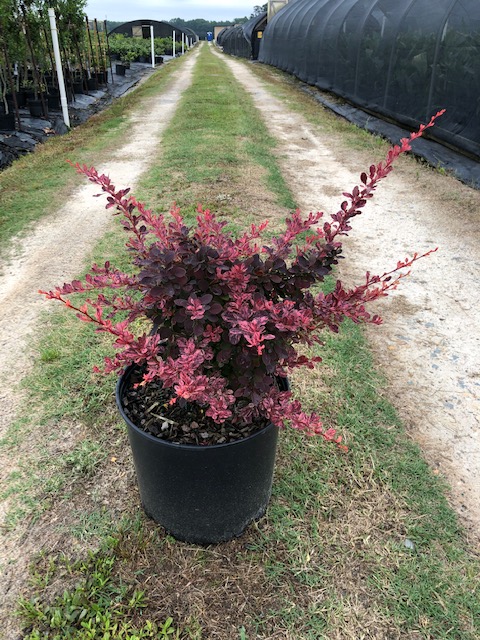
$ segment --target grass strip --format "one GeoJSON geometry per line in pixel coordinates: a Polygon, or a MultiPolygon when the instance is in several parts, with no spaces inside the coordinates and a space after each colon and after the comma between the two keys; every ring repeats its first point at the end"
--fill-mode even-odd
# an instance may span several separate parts
{"type": "MultiPolygon", "coordinates": [[[[327,335],[320,352],[324,360],[318,371],[294,377],[293,382],[305,405],[320,412],[327,422],[346,432],[351,452],[339,456],[320,443],[287,431],[282,434],[273,495],[268,515],[237,541],[204,549],[176,542],[147,519],[138,517],[138,501],[132,477],[123,471],[130,463],[122,457],[127,446],[125,433],[117,428],[112,397],[112,380],[90,376],[89,366],[106,347],[77,320],[59,312],[53,330],[39,348],[42,355],[31,381],[43,380],[30,391],[43,408],[45,434],[56,423],[60,438],[66,422],[81,422],[90,440],[107,446],[108,456],[90,471],[52,499],[50,507],[52,514],[62,511],[71,535],[64,538],[65,550],[74,536],[77,510],[98,515],[102,496],[110,488],[108,507],[104,506],[102,531],[111,513],[111,532],[116,531],[115,562],[122,566],[122,575],[135,576],[137,590],[145,591],[143,619],[159,624],[171,615],[181,638],[198,640],[214,637],[261,639],[280,637],[294,640],[371,637],[476,640],[480,635],[479,561],[466,545],[455,515],[446,503],[443,484],[426,465],[417,447],[408,439],[384,393],[385,383],[375,371],[360,328],[345,322],[340,335],[327,335]],[[121,527],[115,525],[119,509],[126,519],[121,527]],[[80,410],[83,400],[90,404],[87,413],[80,410]]],[[[236,180],[236,171],[245,157],[238,151],[221,162],[196,153],[189,186],[195,196],[224,173],[236,180]]],[[[156,201],[181,192],[181,179],[161,161],[155,171],[164,178],[166,170],[171,172],[157,193],[153,178],[142,187],[156,201]]],[[[94,253],[115,262],[122,242],[107,237],[94,253]]],[[[178,176],[188,175],[180,155],[186,147],[176,127],[178,158],[178,176]]],[[[31,596],[43,610],[49,605],[48,592],[41,588],[31,596]]],[[[178,117],[185,107],[199,89],[197,83],[186,95],[178,117]]],[[[232,123],[227,118],[217,130],[227,138],[232,123]]],[[[46,638],[54,638],[54,631],[38,625],[46,638]]],[[[202,109],[197,114],[197,127],[202,128],[202,109]]]]}
{"type": "Polygon", "coordinates": [[[235,191],[249,189],[248,181],[253,181],[257,189],[261,190],[258,174],[263,172],[263,183],[268,190],[275,195],[277,205],[290,209],[295,208],[296,203],[282,175],[273,153],[276,142],[268,132],[262,119],[258,116],[251,97],[236,81],[224,62],[210,53],[207,47],[203,47],[196,65],[191,89],[185,94],[170,126],[163,137],[161,161],[149,171],[148,176],[140,182],[142,195],[152,206],[164,210],[174,201],[187,212],[193,212],[200,197],[204,206],[216,210],[220,209],[233,217],[241,213],[243,225],[245,211],[240,212],[235,199],[235,191]],[[245,165],[256,165],[255,176],[245,175],[245,165]]]}

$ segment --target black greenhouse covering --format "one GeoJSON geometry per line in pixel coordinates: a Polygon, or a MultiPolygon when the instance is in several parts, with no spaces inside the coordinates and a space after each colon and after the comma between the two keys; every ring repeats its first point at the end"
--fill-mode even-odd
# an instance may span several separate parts
{"type": "Polygon", "coordinates": [[[222,41],[224,36],[228,31],[229,27],[224,27],[218,34],[216,40],[217,45],[222,46],[222,41]]]}
{"type": "Polygon", "coordinates": [[[217,35],[217,44],[222,47],[224,52],[234,56],[257,60],[261,41],[267,20],[267,11],[263,13],[240,25],[225,28],[217,35]]]}
{"type": "Polygon", "coordinates": [[[437,138],[480,158],[480,0],[293,0],[275,15],[266,28],[260,49],[259,60],[291,73],[307,83],[332,92],[365,109],[412,128],[427,120],[440,109],[446,108],[447,112],[438,122],[433,131],[437,138]]]}
{"type": "Polygon", "coordinates": [[[150,25],[154,25],[154,38],[161,38],[172,37],[174,30],[176,34],[175,41],[181,41],[182,37],[181,35],[183,31],[186,37],[189,37],[195,41],[198,39],[195,33],[190,29],[184,28],[180,28],[167,22],[146,19],[144,20],[137,20],[124,23],[113,29],[109,34],[122,34],[129,37],[137,37],[150,38],[150,25]]]}
{"type": "Polygon", "coordinates": [[[191,37],[190,38],[192,42],[197,42],[199,39],[198,35],[191,29],[187,27],[184,27],[180,30],[184,32],[187,37],[191,37]]]}

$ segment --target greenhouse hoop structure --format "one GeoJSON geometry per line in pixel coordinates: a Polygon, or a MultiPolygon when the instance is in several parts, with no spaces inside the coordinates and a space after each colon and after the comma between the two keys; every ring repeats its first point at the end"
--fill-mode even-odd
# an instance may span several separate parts
{"type": "Polygon", "coordinates": [[[190,28],[181,28],[166,22],[147,19],[143,20],[136,20],[124,23],[111,30],[109,35],[120,34],[129,37],[141,38],[146,39],[150,38],[150,26],[153,26],[154,34],[154,38],[163,38],[172,37],[174,33],[176,42],[182,42],[182,32],[185,38],[189,39],[192,44],[198,41],[198,37],[190,28]]]}
{"type": "Polygon", "coordinates": [[[432,134],[440,141],[462,151],[475,159],[480,159],[480,2],[475,0],[336,0],[291,0],[267,25],[260,49],[259,60],[293,74],[306,83],[335,94],[368,112],[412,129],[442,108],[447,112],[438,122],[432,134]]]}
{"type": "Polygon", "coordinates": [[[256,60],[258,57],[260,46],[267,21],[267,12],[263,12],[243,24],[224,28],[218,35],[216,41],[217,45],[223,48],[223,52],[239,57],[256,60]]]}

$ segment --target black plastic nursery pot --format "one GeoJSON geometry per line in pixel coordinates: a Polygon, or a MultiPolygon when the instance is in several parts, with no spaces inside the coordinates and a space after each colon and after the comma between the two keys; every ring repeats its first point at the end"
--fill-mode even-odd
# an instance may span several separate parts
{"type": "Polygon", "coordinates": [[[49,109],[57,110],[61,108],[60,96],[55,94],[51,95],[47,95],[47,105],[49,109]]]}
{"type": "MultiPolygon", "coordinates": [[[[19,108],[26,106],[26,96],[24,92],[15,92],[16,103],[19,108]]],[[[12,93],[7,93],[6,96],[7,103],[9,112],[14,113],[15,105],[12,93]]]]}
{"type": "Polygon", "coordinates": [[[29,111],[31,116],[39,118],[43,116],[44,115],[43,110],[43,105],[41,100],[29,99],[27,101],[29,111]]]}
{"type": "Polygon", "coordinates": [[[116,64],[115,67],[115,71],[116,75],[125,76],[126,68],[126,66],[122,64],[116,64]]]}
{"type": "Polygon", "coordinates": [[[73,82],[73,89],[74,93],[79,95],[84,94],[84,90],[83,81],[77,81],[73,82]]]}
{"type": "Polygon", "coordinates": [[[0,131],[11,131],[15,129],[15,118],[13,113],[8,113],[8,114],[0,112],[0,131]]]}
{"type": "Polygon", "coordinates": [[[168,533],[179,540],[202,545],[223,542],[240,536],[251,522],[264,515],[270,498],[278,434],[278,428],[271,424],[254,434],[241,440],[225,444],[204,446],[177,444],[154,437],[133,424],[124,411],[122,404],[123,393],[135,368],[130,366],[117,382],[116,395],[117,405],[127,427],[142,505],[147,515],[165,528],[168,533]]]}

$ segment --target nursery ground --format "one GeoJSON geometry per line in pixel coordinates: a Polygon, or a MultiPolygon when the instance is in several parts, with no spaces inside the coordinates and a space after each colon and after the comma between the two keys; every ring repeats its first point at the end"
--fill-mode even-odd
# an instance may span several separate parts
{"type": "MultiPolygon", "coordinates": [[[[404,367],[399,356],[387,389],[380,386],[359,335],[348,330],[325,361],[324,374],[296,378],[302,398],[323,410],[328,424],[343,426],[352,439],[351,459],[336,458],[313,443],[283,433],[272,504],[266,517],[240,540],[205,550],[177,543],[141,516],[124,433],[116,421],[109,385],[86,372],[100,358],[95,339],[77,320],[58,313],[51,319],[51,335],[39,345],[36,380],[29,378],[32,396],[42,401],[37,422],[24,416],[12,426],[3,425],[2,460],[5,472],[5,525],[1,623],[7,640],[17,640],[19,632],[10,615],[19,591],[52,603],[55,595],[67,591],[66,602],[74,609],[75,588],[88,568],[73,567],[61,554],[82,558],[90,548],[116,561],[110,591],[113,599],[125,591],[140,603],[125,614],[139,627],[148,616],[159,622],[172,615],[184,639],[308,639],[477,638],[478,569],[473,557],[462,551],[463,538],[416,451],[397,437],[398,423],[382,397],[391,395],[406,419],[412,438],[421,430],[421,442],[434,467],[453,483],[453,502],[461,513],[455,466],[443,464],[449,449],[425,438],[422,386],[432,388],[431,369],[404,367]],[[357,380],[342,388],[338,379],[342,368],[350,378],[354,368],[357,380]],[[357,427],[372,430],[359,451],[357,427]],[[33,560],[29,588],[25,568],[33,560]],[[20,502],[19,490],[33,503],[20,502]],[[16,501],[24,507],[11,510],[16,501]]],[[[356,183],[359,171],[383,157],[386,145],[325,114],[284,75],[258,66],[226,60],[249,91],[243,92],[216,59],[207,61],[161,138],[146,151],[139,186],[148,203],[167,207],[173,198],[187,207],[198,201],[225,212],[237,225],[269,217],[274,228],[296,200],[305,209],[337,210],[341,192],[356,183]],[[287,179],[287,187],[267,150],[273,147],[287,179]],[[273,139],[257,120],[254,103],[263,111],[273,139]],[[272,98],[250,73],[264,79],[277,98],[272,98]]],[[[478,193],[407,158],[379,190],[380,205],[357,220],[349,249],[357,255],[346,277],[353,280],[364,271],[363,252],[381,269],[414,250],[463,242],[469,246],[458,256],[479,263],[473,244],[478,193]],[[429,220],[432,210],[438,217],[427,239],[416,221],[429,220]],[[399,234],[403,222],[408,238],[387,238],[388,226],[399,234]],[[381,210],[388,211],[389,223],[378,231],[381,210]],[[405,219],[393,219],[397,210],[405,219]]],[[[1,374],[17,381],[31,369],[34,354],[27,349],[31,339],[26,330],[38,326],[40,315],[34,291],[76,276],[95,241],[110,225],[110,216],[88,200],[77,216],[89,215],[86,232],[76,228],[73,246],[65,245],[78,218],[69,218],[70,204],[17,242],[4,269],[5,291],[11,291],[0,344],[9,366],[1,374]],[[31,240],[46,226],[49,231],[38,244],[31,240]],[[96,216],[99,229],[87,227],[96,216]]],[[[455,325],[458,310],[444,294],[457,289],[458,260],[435,262],[437,255],[416,265],[415,274],[384,309],[385,324],[374,348],[379,364],[405,348],[407,361],[418,359],[425,336],[396,325],[404,317],[443,339],[438,324],[455,325]],[[407,289],[427,291],[430,306],[439,298],[444,312],[437,318],[423,319],[424,299],[411,301],[407,289]],[[424,275],[429,260],[442,276],[424,275]]],[[[117,256],[122,240],[111,230],[94,252],[96,260],[117,256]]],[[[26,396],[5,389],[10,424],[26,396]]],[[[124,178],[108,162],[108,172],[125,185],[135,183],[137,172],[124,178]]],[[[127,146],[138,159],[137,129],[130,130],[127,146]]],[[[29,610],[30,620],[38,623],[42,609],[41,603],[29,610]]],[[[472,430],[458,406],[458,429],[472,430]]],[[[191,53],[179,66],[184,75],[193,61],[191,53]]],[[[142,119],[145,102],[126,124],[142,119]]],[[[477,516],[471,507],[463,515],[467,525],[477,516]]],[[[445,425],[445,411],[428,418],[445,425]]],[[[176,102],[172,92],[163,91],[163,102],[176,102]]],[[[475,477],[464,479],[473,497],[475,477]]],[[[476,283],[469,282],[468,295],[473,299],[476,283]]],[[[466,318],[474,335],[475,318],[466,318]]],[[[449,369],[456,384],[457,369],[449,369]]],[[[111,151],[119,157],[122,145],[111,151]]]]}
{"type": "MultiPolygon", "coordinates": [[[[369,205],[366,214],[353,223],[352,237],[347,244],[348,270],[340,265],[339,273],[342,278],[358,284],[367,270],[380,274],[393,268],[397,261],[414,252],[423,253],[438,246],[439,252],[415,265],[410,278],[377,308],[385,320],[383,326],[370,328],[368,333],[377,361],[389,380],[389,394],[414,440],[420,443],[432,467],[447,478],[451,486],[453,504],[478,543],[480,527],[480,328],[476,301],[480,299],[478,276],[480,265],[480,194],[455,179],[430,170],[409,158],[400,163],[369,205]]],[[[274,99],[245,64],[227,60],[236,77],[252,93],[256,105],[264,115],[270,131],[280,142],[277,151],[285,175],[301,210],[333,213],[341,202],[341,193],[357,184],[360,172],[365,168],[366,152],[331,143],[329,137],[315,130],[315,118],[309,123],[304,116],[286,111],[284,104],[274,99]]],[[[268,77],[276,76],[280,84],[289,80],[273,71],[268,77]]],[[[259,64],[252,67],[261,76],[267,75],[259,64]]]]}

